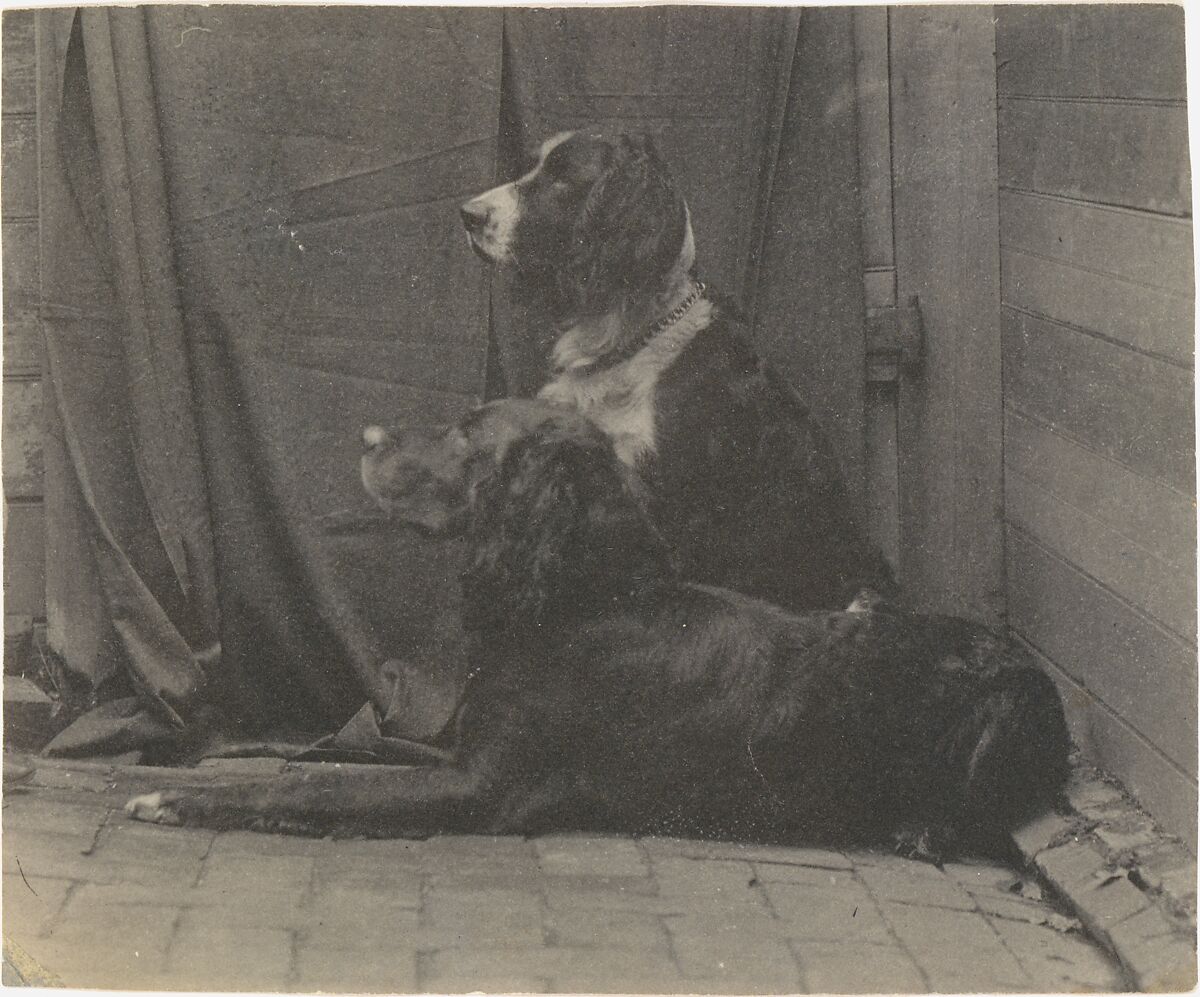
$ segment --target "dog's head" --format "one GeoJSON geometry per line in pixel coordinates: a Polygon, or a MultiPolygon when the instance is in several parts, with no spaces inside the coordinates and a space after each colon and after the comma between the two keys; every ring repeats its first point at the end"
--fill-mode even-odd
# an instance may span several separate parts
{"type": "Polygon", "coordinates": [[[573,410],[541,402],[509,399],[483,405],[452,426],[418,427],[393,433],[371,426],[363,433],[367,449],[361,463],[364,488],[391,516],[438,537],[466,533],[472,548],[471,561],[463,576],[467,625],[512,627],[539,621],[551,612],[573,616],[627,602],[648,582],[668,576],[672,570],[667,547],[646,516],[637,479],[619,462],[606,435],[573,410]]]}
{"type": "Polygon", "coordinates": [[[460,208],[471,246],[489,263],[513,266],[523,284],[550,298],[557,319],[575,322],[623,309],[629,301],[651,297],[662,289],[674,272],[689,272],[695,260],[688,210],[652,137],[642,134],[625,134],[610,138],[588,132],[561,133],[539,144],[531,169],[516,180],[478,195],[460,208]]]}

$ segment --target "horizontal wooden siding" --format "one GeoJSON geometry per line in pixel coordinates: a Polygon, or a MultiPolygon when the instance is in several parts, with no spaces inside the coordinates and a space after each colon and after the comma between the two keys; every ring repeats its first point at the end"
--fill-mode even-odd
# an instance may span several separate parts
{"type": "Polygon", "coordinates": [[[1119,776],[1157,817],[1196,846],[1196,554],[1193,335],[1194,294],[1182,8],[1161,6],[996,7],[1005,455],[1006,581],[1011,625],[1056,677],[1068,705],[1074,734],[1087,754],[1119,776]]]}

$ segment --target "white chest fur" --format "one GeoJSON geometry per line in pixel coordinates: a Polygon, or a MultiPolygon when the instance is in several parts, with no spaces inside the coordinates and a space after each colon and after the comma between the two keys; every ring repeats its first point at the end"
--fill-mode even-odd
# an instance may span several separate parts
{"type": "Polygon", "coordinates": [[[702,299],[694,304],[678,322],[655,336],[628,360],[596,373],[588,373],[586,369],[562,371],[539,392],[539,397],[547,401],[570,406],[592,419],[609,437],[620,460],[631,467],[642,457],[653,454],[656,448],[655,393],[660,376],[675,360],[697,334],[709,325],[712,315],[712,303],[702,299]]]}

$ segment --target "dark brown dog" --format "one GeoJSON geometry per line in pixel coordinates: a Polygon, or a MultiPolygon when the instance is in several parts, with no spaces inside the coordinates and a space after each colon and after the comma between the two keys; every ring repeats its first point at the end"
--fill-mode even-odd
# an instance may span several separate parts
{"type": "Polygon", "coordinates": [[[467,625],[476,639],[473,669],[459,710],[456,761],[440,766],[387,770],[351,778],[332,773],[155,793],[129,801],[132,817],[159,822],[419,836],[440,831],[527,833],[569,828],[771,841],[895,837],[903,851],[935,860],[958,840],[981,841],[1051,803],[1066,774],[1068,737],[1057,692],[1048,677],[991,632],[962,620],[870,613],[818,612],[796,616],[726,590],[680,583],[671,564],[670,551],[644,512],[638,487],[603,433],[568,409],[508,400],[483,407],[455,426],[409,430],[395,437],[371,428],[361,470],[367,490],[396,518],[443,537],[466,532],[472,553],[463,577],[467,625]]]}

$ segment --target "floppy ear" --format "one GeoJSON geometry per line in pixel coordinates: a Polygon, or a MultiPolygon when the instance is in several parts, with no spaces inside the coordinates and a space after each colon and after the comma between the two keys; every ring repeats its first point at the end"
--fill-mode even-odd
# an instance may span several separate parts
{"type": "Polygon", "coordinates": [[[669,551],[625,481],[625,473],[605,439],[549,438],[538,433],[514,444],[496,472],[477,486],[470,533],[471,561],[463,575],[464,621],[468,628],[533,626],[548,618],[576,617],[630,604],[646,586],[670,576],[669,551]]]}
{"type": "Polygon", "coordinates": [[[574,225],[565,262],[557,271],[560,295],[572,305],[577,318],[601,315],[635,297],[655,292],[676,263],[683,246],[687,223],[686,206],[655,143],[648,134],[621,135],[608,169],[593,185],[574,225]]]}

